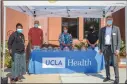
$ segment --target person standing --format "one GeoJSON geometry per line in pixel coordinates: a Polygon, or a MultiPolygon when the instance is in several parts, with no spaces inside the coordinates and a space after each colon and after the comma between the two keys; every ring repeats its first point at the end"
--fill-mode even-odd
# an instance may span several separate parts
{"type": "Polygon", "coordinates": [[[33,49],[35,45],[36,46],[37,46],[41,47],[43,44],[43,32],[39,27],[39,21],[37,20],[35,21],[34,22],[34,27],[32,28],[30,28],[28,35],[29,42],[30,46],[30,49],[33,49]]]}
{"type": "Polygon", "coordinates": [[[68,33],[68,28],[66,27],[63,28],[63,32],[59,37],[59,41],[61,50],[62,50],[66,47],[69,47],[67,48],[72,49],[72,38],[71,34],[68,33]]]}
{"type": "Polygon", "coordinates": [[[32,29],[31,27],[28,33],[28,39],[29,41],[27,47],[27,52],[26,50],[27,56],[27,74],[31,75],[30,74],[28,68],[29,64],[29,60],[31,59],[29,59],[31,51],[34,47],[35,46],[39,46],[41,48],[43,44],[43,32],[39,27],[39,21],[37,20],[35,21],[34,22],[34,26],[32,29]]]}
{"type": "Polygon", "coordinates": [[[114,25],[113,24],[113,18],[112,16],[108,16],[106,19],[107,25],[106,27],[100,29],[99,34],[99,45],[100,53],[103,53],[105,60],[106,77],[103,81],[104,82],[111,80],[110,79],[110,58],[112,58],[113,64],[115,75],[115,79],[114,84],[118,84],[119,82],[119,77],[118,64],[118,60],[117,62],[118,58],[118,55],[120,50],[121,40],[121,36],[120,32],[119,27],[118,27],[114,25]]]}
{"type": "Polygon", "coordinates": [[[10,35],[8,42],[8,47],[10,54],[12,57],[12,74],[11,81],[16,81],[20,80],[21,81],[20,77],[24,74],[26,73],[26,63],[25,48],[25,39],[23,33],[23,28],[22,24],[18,23],[16,26],[16,31],[10,35]]]}
{"type": "Polygon", "coordinates": [[[98,37],[98,33],[99,32],[95,31],[95,27],[93,26],[94,25],[90,26],[88,34],[87,39],[88,46],[94,49],[97,45],[98,37]]]}

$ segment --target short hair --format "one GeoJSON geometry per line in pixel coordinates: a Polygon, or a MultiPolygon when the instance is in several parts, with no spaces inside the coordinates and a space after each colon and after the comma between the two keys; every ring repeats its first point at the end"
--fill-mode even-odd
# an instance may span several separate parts
{"type": "Polygon", "coordinates": [[[111,14],[110,16],[107,16],[106,19],[109,18],[113,18],[111,14]]]}
{"type": "Polygon", "coordinates": [[[21,23],[17,23],[16,26],[16,28],[19,26],[23,27],[21,23]]]}
{"type": "Polygon", "coordinates": [[[68,29],[68,27],[66,26],[64,26],[63,29],[65,28],[68,29]]]}
{"type": "Polygon", "coordinates": [[[34,22],[39,22],[39,20],[35,20],[34,22]]]}

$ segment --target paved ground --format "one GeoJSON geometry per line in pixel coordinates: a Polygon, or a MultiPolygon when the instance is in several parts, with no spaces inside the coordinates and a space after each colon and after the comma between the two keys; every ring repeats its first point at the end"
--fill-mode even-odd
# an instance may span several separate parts
{"type": "MultiPolygon", "coordinates": [[[[30,75],[24,75],[22,79],[23,82],[21,83],[103,83],[103,80],[105,76],[105,71],[103,70],[102,72],[93,74],[84,74],[80,73],[66,74],[46,74],[32,75],[34,74],[30,75]]],[[[120,76],[120,83],[124,83],[126,78],[126,70],[125,68],[121,68],[120,70],[119,68],[120,76]]],[[[113,68],[111,68],[111,78],[113,80],[105,83],[113,83],[114,77],[114,75],[113,68]]],[[[10,76],[10,70],[4,70],[6,71],[5,74],[6,76],[10,76]]]]}

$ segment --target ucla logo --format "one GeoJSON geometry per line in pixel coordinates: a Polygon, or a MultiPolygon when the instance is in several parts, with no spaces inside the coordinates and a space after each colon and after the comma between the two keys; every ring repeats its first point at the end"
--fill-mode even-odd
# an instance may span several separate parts
{"type": "Polygon", "coordinates": [[[63,57],[57,57],[59,58],[56,57],[54,58],[42,58],[42,68],[65,68],[65,58],[63,57]]]}
{"type": "Polygon", "coordinates": [[[51,60],[46,60],[46,65],[62,65],[62,61],[60,60],[61,61],[51,60]]]}

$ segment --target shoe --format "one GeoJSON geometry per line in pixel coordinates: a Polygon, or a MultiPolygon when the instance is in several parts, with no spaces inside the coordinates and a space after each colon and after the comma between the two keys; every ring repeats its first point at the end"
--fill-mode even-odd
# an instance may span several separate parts
{"type": "Polygon", "coordinates": [[[12,81],[14,81],[14,78],[9,79],[12,81]]]}
{"type": "Polygon", "coordinates": [[[116,80],[116,78],[113,84],[119,84],[119,80],[116,80]]]}
{"type": "Polygon", "coordinates": [[[18,82],[22,82],[21,78],[20,80],[19,78],[18,82]]]}
{"type": "Polygon", "coordinates": [[[11,83],[14,82],[15,79],[14,78],[10,78],[10,81],[11,83]]]}
{"type": "Polygon", "coordinates": [[[110,80],[110,78],[106,78],[102,81],[105,82],[106,82],[110,80]]]}
{"type": "Polygon", "coordinates": [[[17,76],[14,80],[16,83],[18,81],[18,77],[17,76]]]}
{"type": "Polygon", "coordinates": [[[30,73],[28,72],[26,72],[26,75],[30,75],[30,73]]]}

